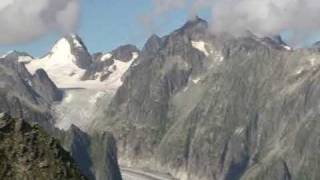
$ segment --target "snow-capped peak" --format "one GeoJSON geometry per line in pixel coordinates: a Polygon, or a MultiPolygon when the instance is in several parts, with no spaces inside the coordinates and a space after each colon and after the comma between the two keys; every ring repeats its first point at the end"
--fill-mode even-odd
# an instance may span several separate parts
{"type": "Polygon", "coordinates": [[[44,69],[48,74],[51,79],[60,87],[72,87],[76,86],[76,82],[80,79],[83,74],[85,70],[81,68],[76,65],[77,58],[72,52],[71,46],[69,42],[66,38],[62,38],[56,43],[49,54],[43,58],[34,60],[27,64],[27,67],[30,72],[34,74],[37,69],[44,69]]]}
{"type": "Polygon", "coordinates": [[[72,59],[73,63],[77,65],[78,67],[82,69],[86,69],[90,66],[92,62],[92,58],[86,47],[81,39],[78,35],[72,34],[68,36],[66,36],[58,41],[57,42],[53,47],[51,51],[48,55],[49,56],[64,56],[64,58],[60,58],[64,61],[72,59]],[[65,57],[69,57],[68,59],[65,57]]]}
{"type": "Polygon", "coordinates": [[[67,39],[71,45],[72,46],[76,48],[81,48],[87,50],[86,46],[85,45],[80,37],[81,36],[79,36],[75,34],[71,34],[71,35],[64,37],[67,39]]]}
{"type": "Polygon", "coordinates": [[[57,41],[55,45],[53,47],[51,51],[53,54],[58,48],[59,50],[61,45],[61,47],[65,47],[67,46],[66,43],[69,46],[67,50],[71,51],[75,49],[79,49],[87,51],[87,49],[86,47],[79,36],[74,34],[73,34],[66,36],[57,41]]]}
{"type": "Polygon", "coordinates": [[[64,56],[63,58],[59,59],[56,60],[61,60],[66,59],[66,57],[71,55],[72,54],[71,51],[71,46],[69,42],[66,38],[63,38],[58,41],[57,42],[53,47],[50,52],[48,56],[64,56]]]}

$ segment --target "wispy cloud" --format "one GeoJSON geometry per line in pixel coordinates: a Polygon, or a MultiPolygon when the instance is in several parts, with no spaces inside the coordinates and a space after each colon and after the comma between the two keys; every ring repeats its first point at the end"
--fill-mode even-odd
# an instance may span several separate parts
{"type": "Polygon", "coordinates": [[[215,32],[229,32],[240,36],[244,31],[249,30],[260,35],[265,36],[279,34],[283,32],[290,32],[292,36],[290,40],[294,43],[298,43],[319,33],[320,27],[320,5],[318,0],[241,0],[221,0],[213,4],[212,17],[213,17],[212,28],[215,32]]]}
{"type": "Polygon", "coordinates": [[[58,31],[63,33],[67,33],[71,32],[76,28],[78,21],[80,4],[79,0],[0,0],[0,44],[11,44],[25,42],[39,37],[48,33],[58,31]]]}
{"type": "Polygon", "coordinates": [[[319,0],[180,0],[176,1],[158,0],[154,0],[155,10],[154,11],[158,16],[162,14],[183,7],[191,14],[191,16],[195,14],[203,8],[210,8],[212,11],[211,28],[214,33],[227,32],[237,36],[241,36],[245,32],[249,30],[261,36],[268,36],[288,32],[292,35],[290,40],[294,43],[298,43],[319,33],[320,27],[320,5],[319,0]]]}

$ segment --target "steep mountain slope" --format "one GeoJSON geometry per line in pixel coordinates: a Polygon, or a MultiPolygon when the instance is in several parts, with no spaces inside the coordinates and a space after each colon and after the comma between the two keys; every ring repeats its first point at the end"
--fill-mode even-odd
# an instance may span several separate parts
{"type": "Polygon", "coordinates": [[[51,79],[56,83],[59,88],[83,88],[92,86],[96,86],[100,85],[99,82],[89,82],[85,83],[80,81],[85,71],[90,65],[92,63],[91,56],[88,52],[86,48],[78,36],[73,35],[61,39],[57,42],[49,53],[45,57],[38,59],[32,60],[25,65],[32,74],[37,70],[41,68],[45,70],[48,74],[51,79]]]}
{"type": "Polygon", "coordinates": [[[138,57],[139,51],[135,46],[131,45],[122,46],[109,53],[98,53],[92,56],[89,52],[79,36],[75,35],[70,35],[59,40],[48,54],[42,58],[38,59],[31,59],[28,61],[24,61],[29,71],[33,74],[39,69],[44,69],[59,88],[78,88],[115,91],[121,84],[121,77],[126,71],[134,60],[138,57]]]}
{"type": "Polygon", "coordinates": [[[16,120],[5,114],[0,114],[0,167],[0,179],[7,180],[23,179],[46,180],[66,179],[73,180],[85,180],[86,178],[82,176],[71,157],[59,144],[56,140],[48,136],[43,130],[36,126],[31,126],[27,123],[21,120],[16,120]]]}
{"type": "Polygon", "coordinates": [[[68,131],[61,133],[59,137],[78,163],[82,171],[90,178],[105,179],[121,179],[117,162],[116,140],[118,145],[121,164],[128,166],[137,166],[169,172],[182,180],[236,180],[240,179],[281,180],[320,180],[319,165],[320,160],[319,147],[319,78],[320,57],[319,42],[311,49],[293,49],[283,42],[280,36],[268,37],[259,37],[250,32],[244,37],[235,38],[226,34],[215,36],[207,32],[208,24],[200,18],[196,18],[167,36],[161,37],[152,35],[140,53],[135,46],[126,45],[108,53],[97,53],[91,56],[78,36],[66,37],[59,41],[50,53],[42,59],[33,60],[31,56],[15,52],[4,59],[13,58],[26,64],[29,69],[36,74],[30,75],[22,65],[5,62],[0,82],[6,83],[2,88],[4,100],[3,109],[11,113],[24,114],[32,107],[43,115],[59,97],[55,92],[54,83],[60,88],[64,88],[64,96],[61,103],[54,103],[55,114],[58,120],[55,125],[68,131]],[[36,72],[39,67],[48,71],[48,77],[41,69],[36,72]],[[11,97],[15,97],[22,103],[15,103],[16,99],[11,97]],[[15,107],[19,107],[19,113],[15,112],[15,107]],[[52,76],[53,83],[47,79],[52,76]],[[43,87],[52,87],[45,91],[43,87]],[[17,91],[15,96],[10,94],[17,91]],[[115,138],[109,132],[115,134],[115,138]]]}
{"type": "Polygon", "coordinates": [[[25,118],[41,124],[41,126],[49,128],[49,127],[52,122],[52,117],[50,113],[50,109],[52,101],[59,101],[62,97],[62,93],[48,77],[46,73],[42,70],[38,70],[34,75],[31,75],[25,67],[24,65],[19,62],[19,58],[15,54],[17,53],[15,52],[7,55],[6,57],[0,58],[0,96],[1,100],[0,107],[0,111],[10,113],[12,116],[20,118],[25,118]]]}
{"type": "Polygon", "coordinates": [[[123,86],[117,92],[110,105],[106,110],[108,114],[103,114],[96,127],[96,128],[105,127],[99,123],[108,123],[104,126],[116,128],[113,130],[118,132],[119,137],[130,138],[120,141],[120,151],[130,151],[129,154],[148,156],[147,155],[153,156],[152,152],[153,146],[160,142],[158,137],[162,137],[170,123],[167,114],[169,108],[168,103],[170,96],[183,88],[187,84],[189,80],[196,80],[205,69],[205,65],[209,60],[203,53],[193,47],[189,39],[188,35],[199,31],[199,35],[203,34],[207,26],[206,22],[189,22],[185,27],[169,36],[162,39],[154,36],[146,43],[145,50],[142,51],[139,59],[137,65],[131,67],[123,86]],[[102,119],[105,117],[109,118],[110,115],[112,117],[106,122],[102,119]],[[162,49],[165,46],[169,47],[162,49]],[[128,146],[123,149],[123,146],[128,146]]]}
{"type": "Polygon", "coordinates": [[[53,108],[55,112],[56,120],[56,127],[67,130],[73,124],[79,127],[83,130],[88,131],[88,128],[91,123],[92,115],[95,111],[96,105],[102,96],[112,97],[116,91],[122,84],[122,78],[127,70],[135,59],[137,59],[139,55],[139,51],[134,45],[128,45],[122,46],[108,53],[97,53],[93,55],[90,54],[79,36],[75,35],[70,35],[59,40],[48,54],[42,58],[37,59],[31,58],[25,58],[25,54],[18,54],[18,59],[25,64],[28,70],[34,75],[39,69],[43,69],[57,86],[64,91],[64,97],[60,103],[56,103],[53,108]]]}
{"type": "Polygon", "coordinates": [[[80,169],[89,179],[104,180],[120,180],[122,179],[118,163],[117,152],[117,146],[114,138],[111,133],[106,132],[100,133],[96,132],[93,134],[88,134],[77,127],[72,125],[68,131],[60,133],[59,136],[65,148],[70,152],[72,156],[79,165],[80,169]]]}
{"type": "Polygon", "coordinates": [[[305,49],[293,50],[285,44],[278,38],[259,38],[250,33],[247,37],[235,38],[227,35],[213,36],[206,32],[207,23],[198,18],[187,23],[180,29],[163,38],[152,36],[146,44],[139,57],[129,71],[122,85],[108,107],[102,107],[95,121],[94,128],[111,131],[115,134],[119,146],[121,163],[129,165],[136,165],[168,171],[183,180],[208,180],[223,179],[230,180],[245,179],[278,180],[289,179],[319,179],[319,165],[320,157],[318,152],[320,135],[318,130],[319,126],[319,72],[320,54],[317,49],[305,49]]]}
{"type": "MultiPolygon", "coordinates": [[[[1,96],[2,100],[0,104],[1,111],[6,112],[17,118],[29,118],[29,121],[39,123],[41,127],[44,127],[46,131],[56,138],[60,139],[66,149],[70,151],[72,156],[79,165],[80,169],[89,179],[106,180],[122,180],[117,161],[116,145],[112,136],[106,132],[95,133],[93,137],[72,124],[72,122],[78,122],[82,119],[87,119],[82,117],[83,114],[78,115],[80,110],[84,109],[89,113],[93,110],[96,102],[100,95],[106,93],[99,90],[90,89],[88,90],[78,89],[70,90],[62,90],[58,88],[43,69],[34,69],[34,73],[32,76],[24,66],[32,61],[37,61],[25,53],[13,52],[6,54],[0,61],[0,68],[1,76],[0,80],[1,88],[1,96]],[[55,128],[56,123],[65,120],[68,127],[63,131],[55,128]],[[75,106],[80,102],[79,109],[75,106]],[[89,102],[87,98],[92,96],[89,102]],[[93,161],[93,159],[99,159],[99,161],[93,161]],[[85,105],[90,103],[90,107],[85,105]],[[82,93],[89,94],[84,96],[82,93]],[[64,102],[71,102],[70,104],[64,102]],[[63,109],[64,111],[58,111],[63,109]],[[74,116],[76,114],[79,116],[74,116]]],[[[67,62],[68,56],[61,55],[67,62]]],[[[80,59],[86,57],[78,54],[80,59]]],[[[43,64],[47,65],[51,63],[47,61],[43,64]]],[[[61,68],[69,68],[62,65],[61,68]]],[[[52,67],[51,69],[59,70],[52,67]]],[[[57,64],[61,65],[59,61],[57,64]]],[[[51,55],[54,57],[57,55],[51,55]]],[[[48,66],[44,66],[46,69],[48,66]]]]}

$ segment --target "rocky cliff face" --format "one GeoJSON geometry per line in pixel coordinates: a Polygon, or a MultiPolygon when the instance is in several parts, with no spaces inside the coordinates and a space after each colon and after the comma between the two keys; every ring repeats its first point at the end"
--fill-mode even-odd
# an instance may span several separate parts
{"type": "Polygon", "coordinates": [[[18,56],[15,56],[16,52],[0,59],[0,96],[1,100],[0,107],[0,111],[7,112],[13,116],[13,117],[29,119],[33,122],[36,122],[40,124],[44,127],[49,128],[51,123],[52,117],[50,113],[50,107],[52,102],[55,101],[60,100],[62,96],[62,92],[54,85],[45,72],[41,70],[37,71],[37,73],[33,75],[30,74],[23,63],[19,62],[18,56]]]}
{"type": "MultiPolygon", "coordinates": [[[[43,69],[34,69],[34,75],[30,74],[25,65],[29,65],[34,59],[25,53],[12,52],[0,58],[0,99],[0,111],[5,112],[16,118],[28,119],[30,123],[37,123],[47,131],[51,135],[59,139],[74,159],[82,173],[89,179],[104,180],[122,180],[117,160],[117,149],[113,136],[107,133],[97,133],[93,137],[77,127],[73,125],[65,131],[56,129],[55,126],[58,116],[55,108],[55,104],[59,104],[61,100],[66,98],[62,90],[58,88],[43,69]]],[[[60,176],[55,179],[69,179],[60,176]]],[[[80,40],[68,43],[80,43],[80,40]]],[[[29,179],[37,179],[33,176],[30,176],[29,179]]],[[[20,173],[15,177],[19,180],[20,173]]],[[[79,112],[79,108],[73,111],[79,112]]],[[[63,115],[67,118],[72,116],[63,115]]],[[[75,106],[70,105],[70,109],[75,106]]],[[[60,67],[51,67],[54,69],[60,67]]],[[[48,66],[43,67],[48,69],[48,66]]],[[[86,49],[78,47],[83,50],[86,49]]],[[[14,175],[17,173],[13,171],[14,175]]]]}
{"type": "Polygon", "coordinates": [[[35,121],[51,115],[48,110],[53,101],[59,98],[56,88],[43,71],[35,71],[42,67],[59,87],[72,88],[78,93],[69,91],[62,104],[63,114],[62,124],[68,121],[67,132],[58,132],[58,136],[78,163],[80,168],[89,179],[114,180],[121,179],[117,162],[116,139],[119,149],[120,160],[123,165],[145,167],[169,172],[182,180],[257,180],[315,180],[320,179],[319,167],[320,155],[317,150],[320,146],[319,121],[319,75],[320,59],[319,42],[313,48],[292,50],[279,36],[269,37],[258,37],[249,32],[246,37],[236,38],[226,34],[215,36],[207,32],[208,24],[199,17],[186,23],[183,27],[164,37],[152,36],[140,52],[132,45],[123,46],[109,53],[97,53],[91,56],[86,49],[79,37],[67,37],[59,41],[50,53],[40,61],[32,60],[31,56],[15,52],[0,63],[1,109],[21,117],[30,117],[35,121]],[[35,75],[30,75],[23,66],[7,59],[19,57],[18,62],[24,62],[35,75]],[[96,116],[93,122],[91,117],[83,119],[79,112],[96,116]],[[84,88],[86,92],[81,92],[76,88],[84,88]],[[72,108],[81,101],[79,108],[72,108]],[[76,110],[72,113],[66,106],[76,110]],[[74,123],[82,125],[80,130],[74,123]],[[93,104],[87,107],[88,101],[93,104]],[[106,132],[114,133],[115,140],[111,134],[106,132]]]}
{"type": "Polygon", "coordinates": [[[210,35],[206,32],[207,24],[199,18],[189,22],[180,29],[162,38],[153,35],[148,41],[124,80],[124,84],[120,87],[108,107],[102,107],[103,116],[99,115],[95,124],[97,129],[110,130],[115,134],[119,146],[121,161],[126,164],[135,164],[167,170],[184,180],[203,180],[222,179],[229,180],[246,179],[277,180],[292,179],[319,179],[320,174],[317,169],[319,165],[320,157],[318,152],[320,135],[318,130],[319,126],[319,74],[320,54],[317,49],[305,49],[293,50],[277,38],[261,38],[251,35],[240,38],[234,38],[227,35],[219,37],[210,35]]]}
{"type": "Polygon", "coordinates": [[[72,156],[79,165],[80,169],[89,179],[96,180],[120,180],[122,179],[118,163],[117,150],[117,146],[114,138],[112,134],[106,132],[102,133],[95,132],[95,133],[90,135],[73,125],[65,132],[60,132],[59,136],[65,148],[70,152],[72,156]]]}
{"type": "Polygon", "coordinates": [[[59,145],[58,141],[46,134],[42,129],[37,126],[31,126],[27,123],[21,120],[12,119],[8,114],[0,114],[0,179],[7,180],[23,179],[46,180],[54,180],[58,179],[73,180],[85,180],[86,178],[81,174],[70,155],[59,145]]]}

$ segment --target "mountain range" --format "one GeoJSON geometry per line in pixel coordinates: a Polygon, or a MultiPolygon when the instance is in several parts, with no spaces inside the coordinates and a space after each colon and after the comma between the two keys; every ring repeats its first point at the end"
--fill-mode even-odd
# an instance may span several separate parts
{"type": "Polygon", "coordinates": [[[288,46],[279,36],[261,37],[249,32],[243,37],[234,37],[228,34],[213,35],[208,30],[208,23],[200,18],[196,18],[168,35],[162,37],[152,35],[141,50],[133,45],[124,45],[110,52],[101,52],[90,54],[80,37],[76,35],[67,36],[59,40],[48,54],[41,58],[35,58],[25,53],[12,51],[0,58],[0,111],[5,112],[16,118],[23,118],[32,123],[37,123],[51,135],[59,139],[65,149],[69,151],[83,174],[90,179],[105,180],[122,180],[118,162],[123,167],[132,167],[167,172],[181,180],[315,180],[320,179],[319,167],[320,157],[318,150],[320,146],[319,99],[320,90],[319,81],[320,50],[317,44],[309,48],[294,49],[288,46]]]}

